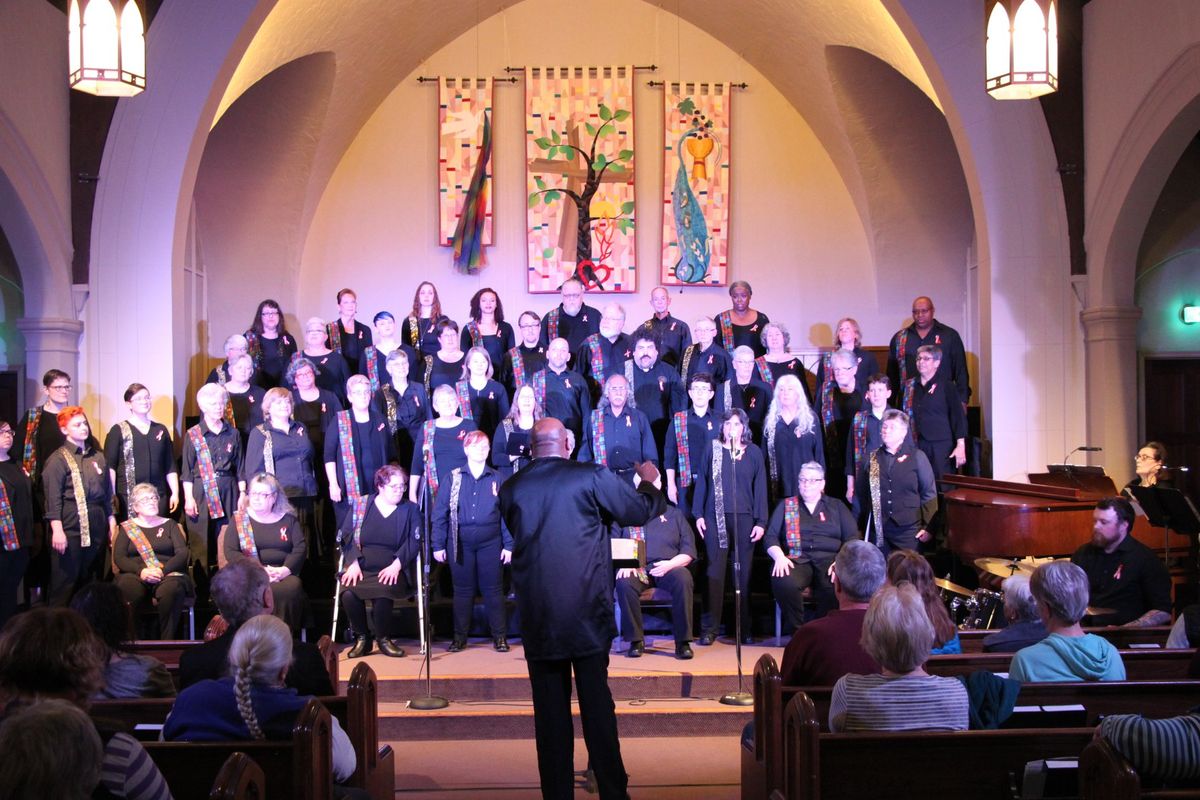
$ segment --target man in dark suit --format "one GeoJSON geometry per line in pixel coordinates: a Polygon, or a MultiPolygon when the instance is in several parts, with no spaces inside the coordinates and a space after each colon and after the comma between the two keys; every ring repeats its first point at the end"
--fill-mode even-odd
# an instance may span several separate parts
{"type": "Polygon", "coordinates": [[[569,460],[568,432],[557,419],[545,418],[535,423],[531,433],[534,461],[503,484],[500,490],[500,511],[513,536],[512,581],[522,622],[524,652],[531,683],[540,780],[544,799],[568,800],[574,796],[573,749],[574,739],[571,712],[571,677],[574,673],[585,741],[602,800],[625,799],[628,780],[621,756],[614,706],[607,680],[610,643],[617,633],[613,608],[614,585],[610,541],[610,521],[619,526],[642,525],[665,510],[664,496],[652,485],[659,475],[652,463],[637,463],[638,488],[600,465],[569,460]]]}
{"type": "MultiPolygon", "coordinates": [[[[180,689],[207,679],[218,679],[227,675],[229,650],[236,632],[243,623],[257,615],[273,613],[273,599],[267,574],[261,565],[249,559],[239,559],[220,569],[212,581],[210,591],[221,615],[229,625],[228,630],[216,639],[185,650],[180,659],[180,689]]],[[[298,641],[293,644],[293,662],[286,675],[286,684],[302,695],[328,696],[335,693],[323,657],[315,645],[298,641]]]]}

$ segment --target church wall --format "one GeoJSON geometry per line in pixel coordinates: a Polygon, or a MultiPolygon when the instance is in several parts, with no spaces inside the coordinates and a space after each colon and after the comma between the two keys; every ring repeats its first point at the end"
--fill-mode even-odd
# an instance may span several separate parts
{"type": "Polygon", "coordinates": [[[24,315],[24,292],[18,264],[2,229],[0,229],[0,369],[11,369],[23,365],[25,361],[25,348],[23,334],[15,327],[15,321],[24,315]]]}

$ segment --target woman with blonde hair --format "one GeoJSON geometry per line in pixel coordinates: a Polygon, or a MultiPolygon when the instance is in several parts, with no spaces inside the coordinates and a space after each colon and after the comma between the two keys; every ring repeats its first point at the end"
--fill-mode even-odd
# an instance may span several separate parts
{"type": "Polygon", "coordinates": [[[264,422],[251,429],[240,477],[244,481],[261,472],[273,475],[280,484],[302,527],[310,539],[315,531],[313,520],[314,502],[318,492],[313,445],[307,427],[293,419],[294,404],[292,392],[282,387],[268,389],[262,400],[264,422]]]}
{"type": "MultiPolygon", "coordinates": [[[[204,680],[190,686],[181,692],[163,728],[163,738],[168,741],[190,741],[289,740],[296,717],[312,697],[297,694],[295,689],[285,687],[284,680],[292,661],[293,638],[288,627],[276,617],[259,615],[245,622],[235,634],[228,653],[229,676],[218,680],[204,680]]],[[[335,718],[332,718],[332,769],[335,781],[344,782],[352,776],[356,763],[353,745],[335,718]]]]}
{"type": "Polygon", "coordinates": [[[537,402],[536,393],[532,385],[527,384],[518,387],[514,394],[510,411],[495,429],[490,463],[506,478],[531,462],[532,456],[530,433],[535,422],[545,416],[542,406],[537,402]]]}
{"type": "Polygon", "coordinates": [[[833,354],[840,351],[853,355],[855,368],[855,385],[857,390],[865,396],[870,376],[879,372],[878,361],[874,354],[862,348],[862,335],[860,326],[854,318],[845,317],[838,321],[834,331],[834,344],[831,350],[823,354],[816,373],[818,389],[834,380],[830,361],[833,354]]]}
{"type": "Polygon", "coordinates": [[[786,497],[798,496],[798,477],[801,465],[810,462],[816,462],[826,469],[823,441],[816,417],[804,394],[800,379],[793,375],[784,375],[778,379],[763,424],[763,449],[769,472],[770,499],[773,504],[786,497]]]}
{"type": "Polygon", "coordinates": [[[484,432],[490,442],[492,434],[503,419],[508,416],[510,409],[508,394],[502,385],[493,379],[494,372],[492,358],[484,346],[474,346],[468,350],[463,361],[462,378],[454,384],[463,417],[473,421],[478,429],[484,432]]]}

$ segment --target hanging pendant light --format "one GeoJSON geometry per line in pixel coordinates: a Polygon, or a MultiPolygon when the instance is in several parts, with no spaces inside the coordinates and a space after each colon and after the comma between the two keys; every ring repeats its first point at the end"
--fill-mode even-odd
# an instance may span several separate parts
{"type": "Polygon", "coordinates": [[[1058,87],[1057,19],[1054,0],[985,0],[986,31],[985,66],[986,89],[993,98],[1004,100],[1013,99],[1030,99],[1056,91],[1058,87]]]}
{"type": "Polygon", "coordinates": [[[135,0],[71,0],[68,12],[70,87],[93,95],[122,97],[136,95],[146,88],[146,58],[143,16],[135,0]]]}

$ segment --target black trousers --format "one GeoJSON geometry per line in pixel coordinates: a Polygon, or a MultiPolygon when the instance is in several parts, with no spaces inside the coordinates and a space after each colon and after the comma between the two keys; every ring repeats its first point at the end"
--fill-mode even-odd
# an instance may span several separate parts
{"type": "MultiPolygon", "coordinates": [[[[365,600],[357,595],[350,589],[344,589],[341,594],[341,603],[347,614],[352,628],[356,635],[363,636],[369,633],[365,600]]],[[[378,638],[395,638],[394,624],[392,620],[394,602],[391,598],[377,597],[372,600],[372,621],[374,625],[374,635],[378,638]]]]}
{"type": "Polygon", "coordinates": [[[30,560],[30,547],[24,546],[11,551],[0,550],[0,628],[16,613],[18,602],[17,592],[30,560]]]}
{"type": "Polygon", "coordinates": [[[828,572],[832,559],[820,561],[808,560],[794,563],[791,572],[785,577],[772,576],[771,581],[773,593],[780,605],[784,624],[794,629],[803,625],[803,591],[811,586],[816,615],[820,618],[837,605],[828,572]]]}
{"type": "MultiPolygon", "coordinates": [[[[734,568],[729,547],[723,548],[719,546],[717,526],[714,519],[706,517],[706,530],[704,542],[708,560],[706,572],[707,579],[706,606],[702,614],[701,629],[703,634],[718,635],[723,611],[726,570],[734,568]]],[[[741,567],[738,582],[742,597],[741,610],[743,636],[750,635],[749,583],[754,544],[750,539],[754,519],[748,514],[726,514],[727,544],[731,546],[736,542],[741,567]]]]}
{"type": "Polygon", "coordinates": [[[97,557],[104,549],[104,541],[107,535],[107,530],[102,529],[92,536],[90,545],[85,548],[81,546],[81,539],[77,532],[67,534],[67,549],[61,554],[50,547],[50,586],[47,601],[51,607],[66,607],[77,589],[92,578],[91,570],[97,557]]]}
{"type": "Polygon", "coordinates": [[[453,588],[454,638],[466,638],[469,634],[475,596],[477,592],[483,598],[492,637],[506,636],[506,626],[502,588],[502,564],[500,560],[502,541],[499,531],[493,536],[475,538],[469,534],[460,537],[458,544],[458,563],[451,561],[450,566],[453,588]]]}
{"type": "Polygon", "coordinates": [[[880,543],[880,548],[885,558],[893,551],[904,549],[919,552],[919,544],[915,534],[921,529],[919,523],[913,523],[909,525],[900,525],[889,519],[884,522],[883,529],[883,539],[880,543]]]}
{"type": "Polygon", "coordinates": [[[269,584],[273,597],[275,608],[275,615],[288,624],[294,636],[298,635],[303,619],[304,607],[306,599],[299,576],[294,574],[280,580],[269,584]]]}
{"type": "Polygon", "coordinates": [[[574,800],[574,736],[571,712],[571,677],[573,671],[584,738],[591,768],[595,774],[601,800],[625,800],[628,780],[621,755],[614,702],[608,685],[607,670],[610,656],[607,652],[581,658],[554,660],[527,660],[531,685],[535,722],[535,735],[542,797],[546,800],[574,800]]]}
{"type": "Polygon", "coordinates": [[[648,588],[655,587],[663,589],[670,594],[673,631],[674,639],[677,644],[689,642],[692,637],[692,615],[694,591],[692,575],[686,567],[678,567],[658,578],[648,575],[648,583],[641,581],[637,577],[623,578],[616,581],[616,592],[621,614],[621,636],[628,642],[644,640],[643,617],[639,595],[648,588]]]}
{"type": "Polygon", "coordinates": [[[152,599],[157,601],[155,608],[158,618],[158,639],[178,639],[184,601],[190,590],[190,581],[186,576],[176,575],[165,576],[162,581],[156,584],[143,583],[138,576],[131,573],[121,573],[115,576],[115,582],[130,606],[136,609],[146,600],[152,599]]]}

